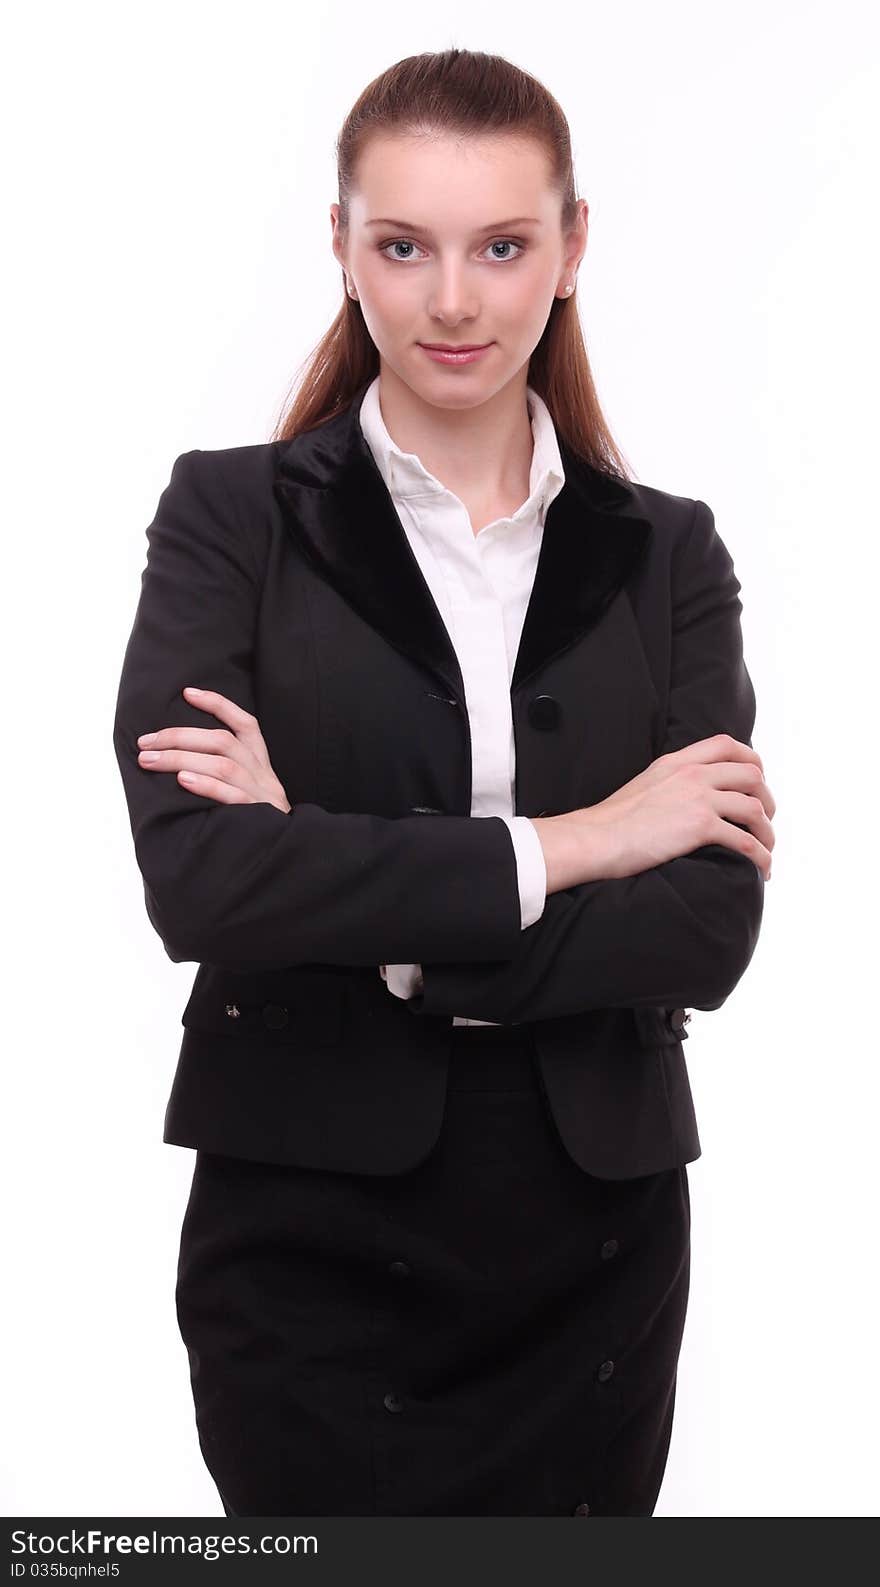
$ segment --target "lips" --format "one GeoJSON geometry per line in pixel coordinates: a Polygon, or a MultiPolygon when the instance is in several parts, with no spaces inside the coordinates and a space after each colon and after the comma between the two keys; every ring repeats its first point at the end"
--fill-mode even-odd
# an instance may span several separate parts
{"type": "Polygon", "coordinates": [[[459,353],[480,350],[492,344],[430,344],[424,343],[419,345],[421,345],[429,350],[454,353],[459,353]]]}
{"type": "Polygon", "coordinates": [[[474,366],[495,344],[489,343],[475,346],[432,346],[425,344],[418,344],[420,348],[434,364],[448,368],[474,366]]]}

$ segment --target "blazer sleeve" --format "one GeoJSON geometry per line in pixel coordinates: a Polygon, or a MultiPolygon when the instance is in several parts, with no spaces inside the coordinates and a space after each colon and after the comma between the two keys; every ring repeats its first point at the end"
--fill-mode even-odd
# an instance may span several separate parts
{"type": "MultiPolygon", "coordinates": [[[[591,881],[548,896],[541,919],[522,933],[510,958],[479,965],[422,962],[423,992],[406,1003],[412,1014],[451,1014],[503,1023],[534,1021],[605,1007],[691,1007],[705,1010],[718,1009],[738,983],[755,950],[763,912],[764,879],[755,862],[721,845],[709,845],[627,878],[591,881]]],[[[722,731],[751,746],[756,696],[743,658],[740,588],[731,557],[715,527],[712,509],[697,499],[685,544],[675,553],[672,577],[673,625],[670,688],[663,754],[722,731]]]]}
{"type": "Polygon", "coordinates": [[[380,961],[499,959],[511,954],[522,929],[515,857],[508,828],[502,819],[447,816],[384,819],[368,813],[331,813],[316,803],[296,802],[288,815],[267,802],[226,806],[183,788],[174,773],[147,771],[138,764],[138,735],[174,725],[216,726],[216,720],[188,703],[181,691],[189,685],[220,692],[256,716],[253,653],[261,581],[254,549],[227,490],[217,454],[195,450],[177,457],[147,534],[147,560],[118,688],[113,736],[149,918],[172,962],[197,961],[236,971],[263,971],[313,962],[375,967],[380,961]]]}

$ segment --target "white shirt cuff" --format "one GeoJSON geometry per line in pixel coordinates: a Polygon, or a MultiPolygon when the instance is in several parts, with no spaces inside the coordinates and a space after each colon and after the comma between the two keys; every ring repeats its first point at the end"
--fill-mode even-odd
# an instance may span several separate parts
{"type": "Polygon", "coordinates": [[[388,988],[395,996],[405,999],[418,995],[423,990],[423,976],[420,964],[393,964],[379,966],[381,977],[386,981],[388,988]]]}
{"type": "Polygon", "coordinates": [[[521,929],[527,928],[540,918],[545,908],[547,875],[542,845],[532,821],[524,816],[502,816],[510,831],[515,853],[521,912],[521,929]]]}

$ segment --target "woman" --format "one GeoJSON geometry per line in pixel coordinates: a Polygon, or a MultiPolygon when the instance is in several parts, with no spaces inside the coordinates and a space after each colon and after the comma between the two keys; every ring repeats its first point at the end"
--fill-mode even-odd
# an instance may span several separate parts
{"type": "Polygon", "coordinates": [[[114,733],[149,916],[172,960],[199,962],[163,1139],[197,1149],[175,1292],[203,1453],[229,1515],[652,1515],[666,1464],[689,1282],[689,1163],[701,1153],[682,1050],[687,1005],[717,1009],[739,981],[758,940],[775,807],[750,737],[756,700],[741,652],[739,583],[706,504],[628,481],[596,399],[573,298],[587,235],[587,205],[575,196],[567,121],[545,88],[501,58],[455,50],[400,61],[366,89],[342,128],[332,242],[347,296],[270,443],[179,457],[150,529],[147,568],[122,674],[114,733]]]}

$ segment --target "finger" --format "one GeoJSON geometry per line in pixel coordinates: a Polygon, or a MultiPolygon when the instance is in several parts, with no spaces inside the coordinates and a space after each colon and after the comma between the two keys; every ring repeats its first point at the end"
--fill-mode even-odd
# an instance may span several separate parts
{"type": "Polygon", "coordinates": [[[710,763],[711,768],[705,775],[718,786],[755,794],[760,799],[768,818],[772,819],[776,812],[776,803],[758,767],[752,762],[725,762],[710,763]]]}
{"type": "Polygon", "coordinates": [[[251,732],[255,727],[259,730],[256,716],[230,699],[215,691],[201,690],[187,686],[181,692],[190,705],[214,715],[236,732],[251,732]]]}
{"type": "Polygon", "coordinates": [[[716,843],[742,854],[753,861],[766,880],[770,873],[772,862],[772,856],[770,851],[751,830],[742,831],[740,826],[718,816],[717,827],[713,827],[707,840],[709,844],[716,843]]]}
{"type": "Polygon", "coordinates": [[[753,778],[754,765],[746,763],[723,763],[720,767],[728,787],[742,790],[751,793],[758,798],[768,819],[772,819],[776,811],[776,803],[763,777],[753,778]]]}
{"type": "Polygon", "coordinates": [[[747,744],[737,740],[729,734],[722,733],[697,741],[670,753],[670,758],[677,758],[683,763],[721,761],[752,762],[764,771],[763,762],[759,754],[747,744]]]}
{"type": "Polygon", "coordinates": [[[232,757],[204,754],[174,749],[141,751],[138,757],[139,763],[144,770],[177,773],[182,770],[209,777],[235,786],[247,791],[252,788],[253,778],[250,770],[232,757]]]}
{"type": "Polygon", "coordinates": [[[746,826],[759,841],[764,849],[771,855],[775,845],[775,834],[761,801],[756,796],[723,790],[715,793],[713,804],[716,812],[728,821],[746,826]]]}
{"type": "Polygon", "coordinates": [[[246,790],[209,775],[181,770],[178,774],[178,779],[188,791],[224,804],[232,805],[256,802],[246,790]]]}
{"type": "Polygon", "coordinates": [[[208,729],[180,726],[176,726],[141,735],[137,742],[141,751],[157,752],[169,750],[182,751],[200,751],[218,756],[222,755],[236,761],[246,769],[256,769],[261,763],[260,758],[253,747],[226,728],[208,729]]]}

